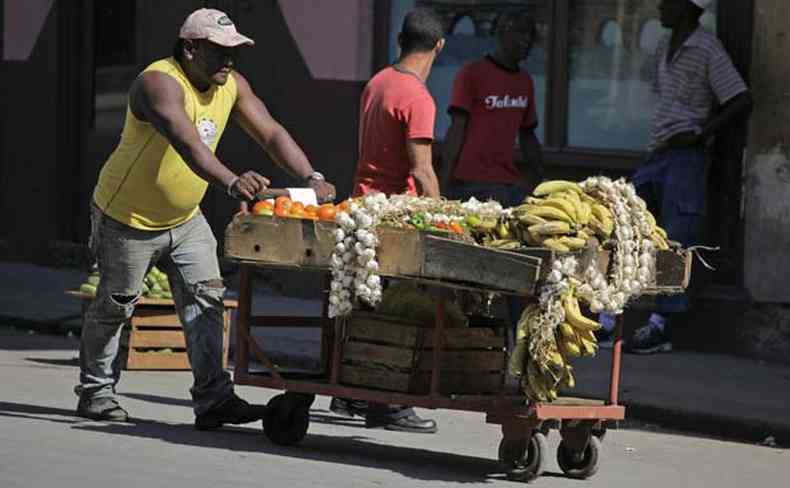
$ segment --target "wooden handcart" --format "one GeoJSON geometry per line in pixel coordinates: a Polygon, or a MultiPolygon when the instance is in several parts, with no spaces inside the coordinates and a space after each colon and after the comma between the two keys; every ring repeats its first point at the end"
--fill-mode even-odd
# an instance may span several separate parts
{"type": "MultiPolygon", "coordinates": [[[[309,410],[316,394],[382,403],[486,413],[486,422],[501,425],[502,435],[498,456],[507,477],[514,480],[529,481],[540,475],[546,466],[548,429],[557,428],[562,438],[557,453],[558,464],[566,475],[577,478],[591,477],[598,469],[602,437],[607,423],[625,419],[625,408],[618,403],[621,356],[622,319],[618,320],[612,354],[609,395],[603,400],[563,397],[551,403],[528,403],[518,389],[517,382],[507,372],[508,350],[504,333],[488,327],[448,328],[443,301],[437,300],[434,324],[410,324],[394,319],[354,311],[350,318],[335,320],[327,318],[327,292],[323,293],[324,303],[322,317],[252,316],[252,277],[256,267],[323,270],[325,290],[329,287],[328,263],[333,244],[331,223],[239,214],[226,230],[225,257],[240,264],[240,288],[237,318],[234,383],[285,390],[270,401],[270,414],[264,422],[264,432],[271,441],[282,446],[297,443],[307,434],[309,410]],[[317,327],[321,329],[321,370],[314,373],[286,373],[272,362],[252,335],[252,327],[296,327],[317,327]],[[251,371],[252,358],[265,365],[265,371],[251,371]],[[378,363],[376,368],[365,367],[368,362],[378,363]]],[[[418,232],[382,231],[378,255],[382,277],[413,280],[437,290],[461,289],[506,295],[533,296],[554,254],[540,249],[529,255],[487,249],[418,232]]],[[[681,273],[687,282],[690,261],[687,255],[662,256],[674,271],[664,275],[667,287],[681,273]]],[[[677,283],[678,290],[686,283],[677,283]]]]}

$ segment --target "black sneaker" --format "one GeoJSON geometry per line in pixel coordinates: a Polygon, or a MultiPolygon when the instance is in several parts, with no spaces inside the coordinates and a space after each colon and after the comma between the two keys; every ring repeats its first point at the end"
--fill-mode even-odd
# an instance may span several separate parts
{"type": "Polygon", "coordinates": [[[196,416],[194,427],[199,430],[211,430],[219,428],[224,424],[243,424],[263,419],[266,415],[268,410],[266,406],[262,405],[253,405],[240,398],[233,392],[228,399],[204,413],[196,416]]]}
{"type": "Polygon", "coordinates": [[[412,433],[419,433],[432,434],[437,432],[438,428],[435,420],[424,419],[415,414],[410,415],[397,418],[374,418],[369,415],[366,419],[366,428],[383,428],[387,430],[412,433]]]}
{"type": "Polygon", "coordinates": [[[337,415],[349,418],[353,418],[355,416],[365,417],[367,413],[368,407],[367,402],[360,400],[354,400],[337,397],[333,397],[329,406],[329,410],[337,415]]]}
{"type": "Polygon", "coordinates": [[[659,329],[648,324],[636,330],[633,337],[625,346],[626,352],[637,354],[652,354],[672,351],[672,344],[659,329]]]}
{"type": "Polygon", "coordinates": [[[117,402],[114,398],[109,397],[91,398],[81,395],[76,411],[77,416],[93,420],[119,422],[128,422],[128,414],[117,402]]]}

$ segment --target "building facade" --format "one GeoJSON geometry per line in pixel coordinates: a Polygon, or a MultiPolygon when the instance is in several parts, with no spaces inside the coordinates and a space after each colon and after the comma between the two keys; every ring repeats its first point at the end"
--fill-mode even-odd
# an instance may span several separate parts
{"type": "MultiPolygon", "coordinates": [[[[0,207],[4,215],[0,238],[33,259],[51,240],[85,242],[88,230],[88,201],[100,167],[118,140],[130,82],[147,63],[170,54],[180,24],[190,11],[205,6],[224,9],[258,44],[244,53],[238,65],[275,117],[289,130],[316,167],[337,184],[341,197],[349,192],[356,159],[358,97],[368,77],[397,56],[396,35],[405,12],[416,6],[433,8],[444,18],[448,41],[428,82],[439,111],[436,130],[438,146],[450,121],[445,114],[453,76],[464,63],[493,49],[492,31],[501,12],[514,8],[529,8],[539,24],[540,40],[525,66],[535,77],[540,118],[539,135],[545,146],[549,176],[580,179],[592,174],[629,176],[643,158],[653,101],[651,62],[658,39],[664,33],[658,21],[657,0],[175,0],[60,1],[50,0],[0,0],[2,100],[5,111],[0,132],[0,207]]],[[[785,87],[790,77],[781,47],[787,42],[785,25],[790,25],[790,7],[784,0],[719,0],[703,19],[705,27],[717,33],[756,95],[757,107],[750,123],[728,128],[716,141],[709,177],[709,196],[705,244],[722,247],[709,258],[717,272],[695,268],[696,306],[681,341],[694,346],[790,358],[790,347],[771,344],[790,343],[790,323],[779,305],[790,302],[790,292],[778,285],[790,269],[782,250],[790,238],[786,194],[788,130],[785,87]],[[770,315],[756,313],[755,301],[770,309],[770,315]]],[[[255,168],[272,177],[275,186],[292,184],[240,130],[231,127],[220,144],[219,157],[235,170],[255,168]]],[[[236,208],[220,191],[210,190],[203,207],[218,237],[236,208]]]]}

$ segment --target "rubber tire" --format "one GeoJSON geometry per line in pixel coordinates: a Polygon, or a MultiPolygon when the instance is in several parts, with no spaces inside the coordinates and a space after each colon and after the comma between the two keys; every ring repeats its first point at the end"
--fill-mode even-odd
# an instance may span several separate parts
{"type": "Polygon", "coordinates": [[[541,476],[546,468],[546,453],[548,449],[546,436],[540,432],[534,432],[530,439],[512,440],[503,439],[499,446],[498,457],[508,479],[514,481],[529,482],[541,476]]]}
{"type": "Polygon", "coordinates": [[[581,461],[574,461],[572,452],[562,440],[557,449],[557,461],[562,471],[569,477],[577,479],[586,479],[594,475],[598,471],[601,448],[601,441],[595,436],[590,436],[588,444],[585,450],[581,461]]]}
{"type": "Polygon", "coordinates": [[[273,397],[267,404],[269,411],[268,415],[263,420],[263,430],[268,439],[275,444],[282,446],[289,446],[300,442],[306,435],[309,425],[309,409],[312,402],[296,394],[284,393],[273,397]]]}

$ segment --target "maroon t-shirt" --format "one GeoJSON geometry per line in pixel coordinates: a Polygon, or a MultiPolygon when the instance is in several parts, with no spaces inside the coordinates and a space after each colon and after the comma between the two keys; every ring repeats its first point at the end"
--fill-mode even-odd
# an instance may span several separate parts
{"type": "Polygon", "coordinates": [[[514,163],[514,150],[516,138],[520,128],[531,130],[538,126],[533,80],[529,72],[511,70],[498,64],[492,58],[487,57],[464,66],[455,78],[449,111],[462,110],[469,113],[465,141],[453,176],[455,180],[514,184],[520,181],[521,175],[514,163]]]}

